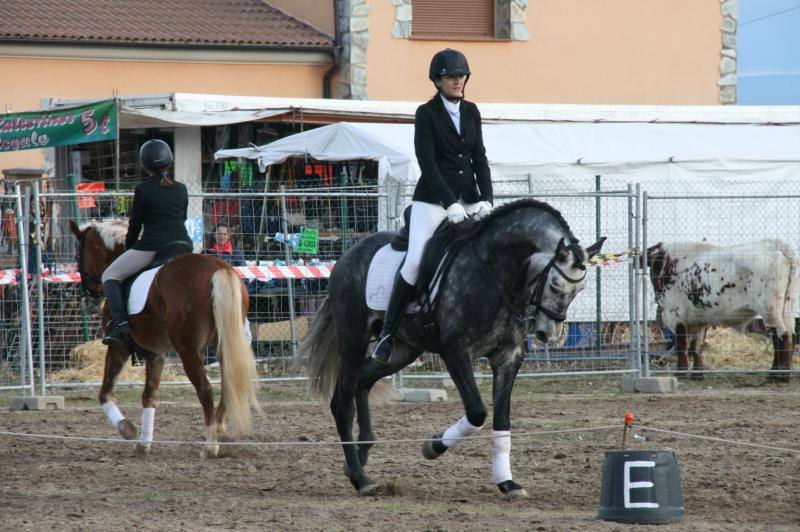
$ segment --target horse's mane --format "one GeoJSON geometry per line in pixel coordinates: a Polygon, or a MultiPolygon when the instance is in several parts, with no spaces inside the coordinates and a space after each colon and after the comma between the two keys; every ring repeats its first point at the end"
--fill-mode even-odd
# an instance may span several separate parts
{"type": "Polygon", "coordinates": [[[489,227],[493,225],[496,221],[517,210],[531,208],[535,208],[547,212],[552,215],[561,226],[565,229],[569,236],[569,240],[568,244],[577,243],[578,240],[571,231],[568,224],[559,211],[549,204],[532,198],[524,198],[518,200],[503,204],[494,209],[491,213],[480,220],[471,224],[467,223],[457,224],[455,232],[455,239],[460,240],[476,236],[480,234],[489,227]]]}
{"type": "Polygon", "coordinates": [[[79,227],[82,231],[90,227],[98,233],[104,244],[109,250],[113,250],[117,245],[124,244],[127,233],[128,223],[126,220],[115,218],[116,219],[93,220],[79,227]]]}

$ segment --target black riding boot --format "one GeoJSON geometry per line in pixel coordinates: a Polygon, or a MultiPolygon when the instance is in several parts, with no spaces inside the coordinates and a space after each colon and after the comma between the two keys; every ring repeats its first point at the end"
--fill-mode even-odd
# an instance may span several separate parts
{"type": "Polygon", "coordinates": [[[120,281],[110,280],[103,283],[106,300],[110,310],[112,323],[105,336],[102,341],[103,344],[125,346],[127,337],[132,331],[128,318],[126,304],[123,298],[120,281]]]}
{"type": "Polygon", "coordinates": [[[415,291],[415,286],[408,284],[403,278],[399,271],[396,277],[394,283],[387,310],[384,319],[383,327],[372,354],[372,358],[382,363],[388,363],[392,350],[393,338],[397,330],[404,310],[415,291]]]}

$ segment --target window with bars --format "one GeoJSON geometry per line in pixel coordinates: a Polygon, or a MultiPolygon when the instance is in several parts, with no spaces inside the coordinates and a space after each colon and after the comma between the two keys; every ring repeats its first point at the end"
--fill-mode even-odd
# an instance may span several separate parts
{"type": "Polygon", "coordinates": [[[508,38],[508,35],[499,35],[497,30],[495,0],[413,0],[412,7],[412,38],[429,39],[460,40],[480,40],[500,38],[508,38]]]}

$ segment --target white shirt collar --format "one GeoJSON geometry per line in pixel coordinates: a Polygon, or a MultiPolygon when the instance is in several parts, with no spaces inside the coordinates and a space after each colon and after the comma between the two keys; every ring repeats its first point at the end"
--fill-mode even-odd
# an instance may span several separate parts
{"type": "Polygon", "coordinates": [[[460,110],[460,105],[461,101],[459,100],[455,102],[450,101],[446,98],[440,93],[440,97],[442,100],[446,110],[451,113],[458,113],[460,110]]]}

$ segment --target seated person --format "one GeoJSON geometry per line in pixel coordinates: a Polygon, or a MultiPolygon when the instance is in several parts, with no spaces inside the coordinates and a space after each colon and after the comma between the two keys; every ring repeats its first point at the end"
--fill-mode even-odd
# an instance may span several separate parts
{"type": "Polygon", "coordinates": [[[227,224],[221,222],[216,226],[215,243],[210,249],[204,250],[204,253],[214,255],[226,261],[232,266],[245,266],[244,253],[240,250],[234,250],[233,245],[229,239],[229,228],[227,224]]]}

